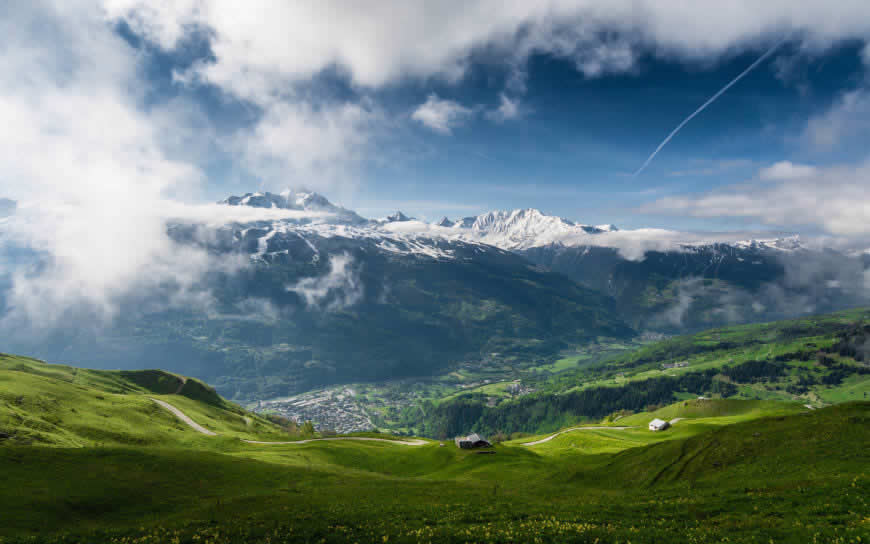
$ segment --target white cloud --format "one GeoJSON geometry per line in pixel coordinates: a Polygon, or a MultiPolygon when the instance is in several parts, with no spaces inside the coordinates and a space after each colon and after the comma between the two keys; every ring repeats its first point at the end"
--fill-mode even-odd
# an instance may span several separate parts
{"type": "Polygon", "coordinates": [[[759,170],[756,179],[741,185],[720,188],[699,196],[680,196],[661,199],[645,207],[647,211],[703,217],[724,217],[748,219],[779,227],[810,227],[836,237],[847,237],[851,242],[832,240],[832,244],[859,244],[870,232],[870,158],[862,144],[870,134],[870,92],[864,87],[844,93],[827,111],[808,120],[803,136],[815,149],[844,151],[850,147],[862,154],[864,160],[849,164],[838,164],[822,167],[781,161],[759,170]]]}
{"type": "Polygon", "coordinates": [[[474,51],[488,46],[525,55],[538,50],[572,58],[580,69],[592,76],[609,71],[630,69],[636,59],[631,46],[638,40],[655,45],[659,53],[695,58],[729,54],[764,37],[794,32],[805,37],[808,47],[824,47],[844,38],[866,38],[870,33],[870,6],[865,2],[848,0],[839,2],[773,0],[760,4],[751,0],[685,2],[678,0],[553,0],[507,3],[494,0],[425,2],[421,1],[390,1],[363,4],[338,0],[313,3],[290,3],[273,0],[239,3],[232,0],[157,2],[142,0],[106,0],[107,16],[127,19],[136,29],[168,48],[184,36],[185,26],[202,25],[213,31],[216,62],[197,68],[202,77],[241,96],[271,97],[289,82],[306,80],[326,69],[335,66],[346,72],[357,86],[378,87],[408,76],[423,79],[434,76],[452,79],[462,76],[474,51]]]}
{"type": "Polygon", "coordinates": [[[512,120],[520,118],[525,113],[518,98],[511,99],[504,93],[500,93],[500,105],[494,110],[487,112],[487,118],[497,122],[503,122],[508,120],[512,120]]]}
{"type": "Polygon", "coordinates": [[[411,117],[431,129],[444,134],[450,134],[452,129],[462,124],[472,115],[473,111],[453,101],[445,99],[441,99],[433,93],[429,95],[425,103],[421,104],[413,113],[411,117]]]}
{"type": "Polygon", "coordinates": [[[251,129],[233,136],[232,148],[238,152],[249,169],[267,180],[273,180],[284,185],[314,185],[323,187],[345,182],[352,177],[349,170],[362,159],[377,131],[377,125],[381,117],[379,112],[369,105],[352,103],[324,104],[317,107],[305,102],[276,102],[268,106],[260,119],[251,129]]]}
{"type": "Polygon", "coordinates": [[[762,168],[759,172],[759,177],[763,180],[788,180],[804,178],[816,175],[818,171],[815,167],[807,165],[796,164],[789,161],[780,161],[768,167],[762,168]]]}
{"type": "MultiPolygon", "coordinates": [[[[213,57],[178,74],[178,81],[209,84],[264,111],[260,125],[233,138],[232,146],[255,172],[268,176],[308,177],[305,183],[317,185],[322,175],[330,185],[353,178],[358,156],[375,157],[373,141],[380,127],[391,122],[386,116],[372,116],[371,106],[349,104],[322,97],[315,89],[319,76],[327,72],[345,77],[358,92],[380,89],[410,79],[425,83],[434,77],[451,83],[464,77],[476,52],[485,52],[487,59],[499,58],[511,70],[507,85],[515,93],[523,90],[528,58],[537,52],[569,59],[588,77],[634,70],[641,47],[660,56],[704,63],[759,47],[786,34],[800,37],[806,50],[822,50],[844,39],[870,37],[870,3],[849,0],[841,2],[773,0],[759,4],[751,0],[685,2],[680,0],[552,0],[504,3],[492,0],[424,2],[420,0],[365,3],[330,0],[304,3],[262,0],[240,3],[233,0],[101,0],[106,20],[124,20],[138,33],[168,51],[183,44],[192,30],[208,36],[213,57]],[[317,165],[331,165],[325,171],[317,165]]],[[[429,103],[411,117],[444,134],[472,113],[457,103],[429,103]]],[[[489,117],[501,121],[522,113],[514,100],[503,96],[498,110],[489,117]]]]}
{"type": "Polygon", "coordinates": [[[716,217],[749,218],[768,225],[783,227],[814,226],[834,236],[861,237],[870,235],[870,161],[859,164],[817,168],[781,162],[760,171],[758,180],[744,185],[727,187],[699,196],[667,197],[645,207],[646,211],[710,218],[716,217]]]}
{"type": "Polygon", "coordinates": [[[308,307],[320,309],[327,311],[337,311],[353,305],[362,299],[364,291],[358,272],[354,267],[354,259],[350,254],[344,253],[343,254],[330,256],[329,265],[329,272],[322,276],[305,278],[301,279],[294,285],[287,287],[288,291],[294,292],[301,296],[308,307]]]}
{"type": "Polygon", "coordinates": [[[84,304],[99,315],[111,316],[117,309],[117,299],[138,288],[171,280],[181,291],[193,285],[199,273],[209,265],[206,255],[176,246],[166,235],[161,210],[170,194],[187,191],[202,179],[199,169],[185,160],[171,157],[163,145],[168,133],[182,129],[166,124],[158,106],[148,113],[140,105],[143,86],[138,76],[137,54],[104,22],[101,12],[90,3],[73,1],[49,5],[38,3],[20,5],[0,16],[0,34],[4,36],[0,52],[0,125],[14,130],[0,130],[0,192],[20,202],[17,211],[6,224],[7,240],[40,252],[48,258],[38,273],[15,269],[13,286],[7,301],[19,319],[51,320],[73,305],[84,304]]]}
{"type": "Polygon", "coordinates": [[[148,83],[139,72],[140,55],[107,25],[102,11],[89,2],[72,1],[54,4],[34,3],[7,10],[0,19],[0,124],[16,129],[0,131],[0,193],[18,201],[13,214],[3,219],[1,244],[30,250],[41,266],[10,259],[0,263],[0,275],[12,282],[3,302],[11,309],[2,325],[31,323],[41,329],[63,319],[67,312],[84,312],[99,322],[116,316],[123,301],[159,292],[161,303],[210,306],[210,294],[200,284],[204,273],[234,270],[245,263],[231,258],[215,260],[203,250],[176,244],[166,233],[167,220],[179,219],[212,225],[274,216],[308,219],[318,215],[281,210],[258,210],[182,204],[177,198],[197,193],[204,177],[196,163],[206,151],[196,141],[213,138],[194,107],[181,102],[143,106],[148,83]]]}

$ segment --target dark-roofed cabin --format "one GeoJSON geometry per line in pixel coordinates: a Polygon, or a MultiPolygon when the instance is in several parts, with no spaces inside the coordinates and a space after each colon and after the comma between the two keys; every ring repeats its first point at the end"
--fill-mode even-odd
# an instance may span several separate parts
{"type": "Polygon", "coordinates": [[[470,449],[492,447],[490,443],[475,433],[469,435],[464,437],[456,437],[455,442],[456,446],[462,449],[470,449]]]}

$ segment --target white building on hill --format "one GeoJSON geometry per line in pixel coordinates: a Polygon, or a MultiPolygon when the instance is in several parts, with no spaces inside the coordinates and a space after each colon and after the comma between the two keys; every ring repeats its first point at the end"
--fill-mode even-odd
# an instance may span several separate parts
{"type": "Polygon", "coordinates": [[[649,423],[649,431],[661,431],[666,429],[671,425],[666,421],[656,418],[649,423]]]}

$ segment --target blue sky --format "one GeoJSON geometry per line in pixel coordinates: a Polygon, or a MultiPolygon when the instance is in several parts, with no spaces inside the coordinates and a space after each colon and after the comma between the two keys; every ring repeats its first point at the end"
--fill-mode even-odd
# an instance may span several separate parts
{"type": "MultiPolygon", "coordinates": [[[[428,220],[474,214],[493,209],[532,207],[587,223],[614,223],[631,229],[646,226],[692,230],[779,229],[743,218],[696,218],[638,211],[641,206],[666,196],[699,194],[752,179],[758,170],[782,160],[819,165],[862,159],[862,145],[818,151],[803,138],[808,119],[832,108],[843,93],[864,85],[863,41],[847,39],[823,50],[806,53],[799,39],[793,39],[687,125],[639,177],[632,174],[662,139],[682,119],[755,60],[765,50],[765,42],[715,58],[685,59],[656,55],[654,47],[637,47],[631,70],[591,75],[580,70],[572,59],[546,52],[532,54],[525,60],[519,85],[514,69],[497,52],[472,53],[460,78],[403,78],[379,88],[357,86],[342,70],[333,67],[312,75],[298,91],[326,104],[367,102],[366,108],[376,109],[384,124],[351,169],[325,181],[315,171],[270,171],[268,175],[241,167],[236,153],[212,147],[203,165],[209,180],[198,197],[215,200],[232,193],[308,185],[365,214],[378,217],[396,208],[428,220]],[[445,133],[415,119],[413,113],[432,96],[465,109],[445,133]],[[504,98],[518,107],[515,117],[503,120],[493,116],[504,98]]],[[[193,85],[179,82],[178,75],[198,64],[216,62],[207,31],[192,32],[170,50],[165,50],[122,20],[113,30],[137,51],[150,104],[160,105],[181,99],[199,108],[212,130],[230,133],[255,126],[262,115],[261,107],[204,81],[193,85]]]]}

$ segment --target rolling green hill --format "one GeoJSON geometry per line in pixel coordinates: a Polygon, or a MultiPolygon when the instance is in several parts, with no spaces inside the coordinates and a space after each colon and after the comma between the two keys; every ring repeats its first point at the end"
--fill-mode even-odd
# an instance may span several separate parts
{"type": "Polygon", "coordinates": [[[133,371],[108,371],[90,370],[61,365],[52,365],[33,359],[2,354],[0,358],[0,431],[10,436],[3,441],[7,444],[40,445],[67,447],[117,446],[121,445],[156,446],[177,442],[196,444],[203,443],[206,438],[194,432],[151,399],[162,399],[184,411],[206,428],[220,434],[222,441],[234,437],[256,439],[289,439],[278,426],[223,399],[202,382],[157,370],[133,371]]]}
{"type": "Polygon", "coordinates": [[[429,436],[450,435],[469,430],[490,433],[498,431],[535,433],[551,431],[581,422],[622,415],[701,396],[750,400],[781,400],[818,407],[853,400],[870,399],[870,310],[859,309],[821,316],[764,324],[736,326],[671,338],[533,383],[536,393],[513,399],[500,399],[493,405],[489,394],[475,393],[454,396],[446,401],[424,407],[425,417],[420,425],[429,436]]]}
{"type": "Polygon", "coordinates": [[[870,479],[865,472],[870,463],[870,403],[850,403],[812,411],[798,403],[742,400],[683,400],[650,412],[630,415],[604,426],[567,432],[541,444],[527,445],[531,438],[499,444],[489,456],[433,442],[338,440],[307,441],[214,395],[206,386],[159,370],[138,373],[90,371],[6,355],[0,358],[0,431],[8,438],[0,439],[0,543],[33,542],[195,543],[210,542],[637,542],[811,542],[858,542],[870,533],[870,479]],[[164,400],[216,435],[200,434],[151,399],[164,400]],[[675,420],[671,429],[654,434],[644,427],[652,416],[675,420]],[[281,444],[248,444],[241,439],[288,442],[281,444]]]}

